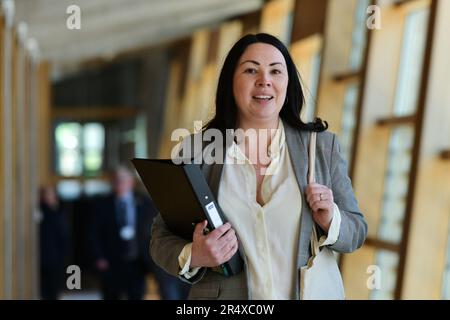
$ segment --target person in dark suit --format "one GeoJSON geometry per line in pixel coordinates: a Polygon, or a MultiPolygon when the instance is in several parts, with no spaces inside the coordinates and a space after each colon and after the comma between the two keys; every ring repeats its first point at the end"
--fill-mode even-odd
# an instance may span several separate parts
{"type": "Polygon", "coordinates": [[[53,187],[48,186],[40,188],[40,205],[41,219],[39,228],[40,266],[40,288],[41,298],[47,300],[56,300],[63,286],[65,270],[64,269],[65,259],[67,255],[68,243],[68,228],[65,213],[61,207],[55,191],[53,187]]]}
{"type": "Polygon", "coordinates": [[[135,300],[144,298],[145,292],[145,276],[147,272],[153,272],[159,284],[162,299],[184,299],[188,295],[187,287],[174,277],[167,274],[152,262],[149,252],[149,245],[151,237],[151,226],[157,210],[149,198],[134,191],[134,178],[131,172],[125,167],[120,167],[114,171],[112,181],[113,193],[94,204],[93,236],[92,246],[96,270],[99,272],[103,298],[108,300],[125,298],[135,300]]]}

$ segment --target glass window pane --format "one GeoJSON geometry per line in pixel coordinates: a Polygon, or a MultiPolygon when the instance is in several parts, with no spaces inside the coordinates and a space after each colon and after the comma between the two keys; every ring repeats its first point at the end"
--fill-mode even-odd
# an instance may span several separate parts
{"type": "Polygon", "coordinates": [[[399,258],[398,254],[394,252],[383,250],[378,250],[375,257],[376,264],[380,269],[379,277],[381,277],[380,284],[380,288],[371,290],[370,295],[370,299],[375,300],[390,300],[394,299],[395,290],[397,279],[397,270],[398,266],[399,258]]]}
{"type": "Polygon", "coordinates": [[[409,115],[415,112],[419,93],[425,43],[427,32],[427,27],[429,12],[429,8],[412,11],[407,17],[404,29],[404,33],[397,84],[396,95],[393,114],[397,116],[409,115]]]}
{"type": "Polygon", "coordinates": [[[84,148],[87,149],[103,149],[104,145],[105,138],[104,135],[104,126],[99,123],[88,123],[83,126],[84,143],[84,148]]]}
{"type": "Polygon", "coordinates": [[[370,0],[358,0],[355,10],[354,19],[354,23],[352,35],[352,45],[350,54],[349,59],[349,70],[359,70],[361,67],[362,61],[364,57],[364,50],[366,46],[366,20],[367,18],[366,9],[370,4],[370,0]]]}
{"type": "Polygon", "coordinates": [[[140,158],[144,158],[148,157],[147,148],[147,121],[145,116],[141,116],[136,119],[135,142],[135,157],[140,158]]]}
{"type": "Polygon", "coordinates": [[[414,139],[414,129],[409,126],[395,128],[392,131],[389,146],[388,158],[384,186],[384,191],[380,223],[378,231],[378,237],[383,240],[397,243],[401,242],[403,222],[406,206],[409,178],[409,174],[411,163],[413,139],[414,139]]]}
{"type": "Polygon", "coordinates": [[[105,136],[105,130],[103,125],[99,123],[88,123],[84,125],[74,122],[68,122],[57,125],[55,130],[56,152],[56,171],[59,175],[66,176],[96,175],[100,173],[104,160],[105,136]]]}
{"type": "Polygon", "coordinates": [[[82,172],[81,149],[81,143],[80,139],[81,133],[81,126],[77,123],[63,123],[56,126],[55,135],[57,155],[56,163],[57,167],[57,171],[60,175],[67,176],[79,176],[82,172]]]}
{"type": "Polygon", "coordinates": [[[311,60],[311,71],[310,78],[308,82],[310,84],[309,89],[307,86],[303,85],[305,97],[306,105],[304,106],[305,110],[305,114],[304,115],[307,122],[314,120],[315,111],[317,98],[317,93],[319,82],[320,69],[321,61],[321,56],[320,52],[316,52],[313,56],[311,60]]]}
{"type": "Polygon", "coordinates": [[[88,196],[93,196],[97,195],[106,194],[110,192],[111,190],[111,185],[109,182],[101,180],[87,180],[84,184],[84,194],[88,196]]]}
{"type": "Polygon", "coordinates": [[[289,44],[291,39],[293,22],[294,17],[294,13],[292,12],[293,11],[289,12],[283,22],[284,25],[282,29],[283,31],[282,36],[281,34],[280,40],[282,40],[284,44],[289,44]]]}
{"type": "Polygon", "coordinates": [[[349,85],[345,94],[341,128],[340,137],[341,151],[348,163],[350,161],[352,149],[356,115],[356,107],[359,89],[359,87],[357,84],[349,85]]]}
{"type": "Polygon", "coordinates": [[[64,200],[72,200],[76,199],[81,196],[82,191],[82,187],[80,182],[76,180],[63,180],[58,183],[56,187],[58,195],[64,200]]]}
{"type": "Polygon", "coordinates": [[[105,131],[103,126],[99,123],[88,123],[83,126],[84,158],[84,170],[87,175],[92,175],[97,173],[101,170],[103,162],[103,153],[105,141],[105,131]]]}

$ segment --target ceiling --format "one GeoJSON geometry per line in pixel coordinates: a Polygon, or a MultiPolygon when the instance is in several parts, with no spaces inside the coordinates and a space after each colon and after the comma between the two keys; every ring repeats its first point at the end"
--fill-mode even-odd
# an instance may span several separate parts
{"type": "Polygon", "coordinates": [[[166,42],[188,35],[200,27],[215,25],[228,18],[255,11],[263,5],[264,0],[15,0],[15,23],[26,22],[27,26],[27,37],[36,39],[39,47],[40,57],[58,65],[73,65],[90,59],[105,58],[111,58],[118,54],[132,50],[154,46],[166,42]],[[71,14],[65,12],[70,5],[78,5],[81,13],[81,30],[68,30],[66,23],[71,14]]]}

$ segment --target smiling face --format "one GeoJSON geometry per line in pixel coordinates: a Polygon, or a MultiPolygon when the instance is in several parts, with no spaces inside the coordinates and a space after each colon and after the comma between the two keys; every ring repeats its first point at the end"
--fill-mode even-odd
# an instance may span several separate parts
{"type": "Polygon", "coordinates": [[[238,110],[238,117],[240,126],[255,126],[276,127],[278,122],[279,113],[285,101],[288,82],[288,74],[284,57],[280,51],[274,46],[264,43],[256,43],[247,47],[238,62],[233,79],[233,92],[238,110]]]}

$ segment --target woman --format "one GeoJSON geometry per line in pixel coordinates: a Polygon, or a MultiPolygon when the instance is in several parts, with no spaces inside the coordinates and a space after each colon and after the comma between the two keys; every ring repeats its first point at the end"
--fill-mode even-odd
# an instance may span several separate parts
{"type": "MultiPolygon", "coordinates": [[[[229,128],[257,132],[256,140],[250,141],[247,136],[223,145],[224,165],[219,163],[210,164],[204,157],[202,170],[229,222],[205,235],[206,221],[197,225],[190,243],[170,233],[159,215],[154,221],[151,253],[156,263],[169,272],[193,284],[189,298],[196,299],[299,299],[299,282],[300,268],[306,264],[310,255],[309,246],[313,223],[317,225],[321,237],[320,243],[337,252],[351,252],[362,246],[367,233],[367,226],[357,204],[347,172],[346,164],[339,152],[339,146],[335,135],[324,131],[328,128],[319,118],[313,123],[305,123],[299,118],[304,101],[302,90],[295,66],[285,46],[276,38],[267,34],[245,35],[231,49],[225,61],[220,75],[216,97],[216,113],[205,129],[217,129],[226,137],[229,128]],[[229,260],[238,250],[244,261],[244,271],[232,277],[225,277],[212,269],[229,260]],[[311,131],[320,132],[317,137],[316,166],[316,183],[307,184],[308,146],[311,131]]],[[[209,144],[203,148],[203,157],[210,155],[209,144]]],[[[192,142],[186,139],[184,146],[192,142]]]]}

